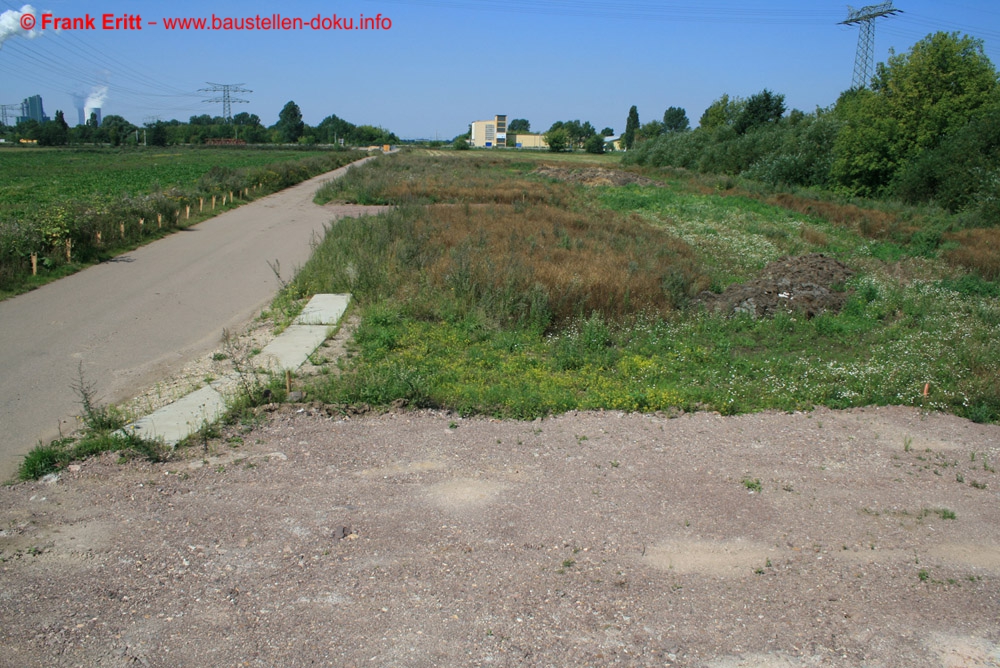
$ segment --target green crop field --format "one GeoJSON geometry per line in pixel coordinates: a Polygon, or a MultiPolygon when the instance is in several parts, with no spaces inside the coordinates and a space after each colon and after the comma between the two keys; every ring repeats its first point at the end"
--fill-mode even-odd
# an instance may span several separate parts
{"type": "Polygon", "coordinates": [[[0,151],[0,219],[17,219],[52,204],[75,200],[140,195],[156,190],[190,187],[213,168],[242,169],[324,155],[321,151],[257,149],[181,148],[148,149],[144,150],[9,148],[0,151]]]}
{"type": "Polygon", "coordinates": [[[229,148],[49,149],[12,147],[0,149],[0,299],[29,289],[198,221],[245,201],[274,192],[357,159],[358,154],[342,150],[296,150],[250,147],[229,148]]]}

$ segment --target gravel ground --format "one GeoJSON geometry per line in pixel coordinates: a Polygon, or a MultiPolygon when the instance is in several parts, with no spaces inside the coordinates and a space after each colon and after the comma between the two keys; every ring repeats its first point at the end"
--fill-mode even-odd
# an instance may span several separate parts
{"type": "Polygon", "coordinates": [[[118,463],[112,455],[89,460],[53,479],[0,488],[0,666],[741,666],[1000,667],[1000,480],[1000,427],[902,407],[725,417],[706,413],[669,417],[580,412],[533,422],[466,419],[433,410],[331,418],[321,406],[285,406],[247,433],[228,433],[207,451],[187,450],[167,464],[118,463]]]}

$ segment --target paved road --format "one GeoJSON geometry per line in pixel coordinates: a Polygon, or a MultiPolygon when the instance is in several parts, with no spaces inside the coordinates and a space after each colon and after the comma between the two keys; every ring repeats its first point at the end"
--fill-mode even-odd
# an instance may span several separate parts
{"type": "Polygon", "coordinates": [[[101,402],[124,401],[218,344],[223,328],[238,330],[272,299],[280,285],[268,263],[277,260],[286,279],[310,257],[310,241],[334,215],[311,202],[318,185],[347,171],[345,167],[246,205],[117,258],[0,304],[0,481],[13,476],[23,456],[38,442],[73,430],[80,409],[78,397],[72,388],[82,362],[85,379],[95,385],[101,402]]]}

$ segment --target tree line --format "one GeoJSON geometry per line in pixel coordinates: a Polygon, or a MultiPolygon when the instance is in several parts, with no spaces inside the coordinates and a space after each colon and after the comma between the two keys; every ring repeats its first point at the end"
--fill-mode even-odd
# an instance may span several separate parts
{"type": "Polygon", "coordinates": [[[227,122],[226,118],[206,114],[191,116],[187,122],[177,120],[148,122],[142,126],[136,126],[120,115],[107,115],[99,124],[95,113],[84,124],[70,127],[61,111],[56,111],[54,119],[41,123],[32,119],[22,121],[14,126],[0,126],[0,136],[12,143],[24,138],[45,146],[80,145],[142,145],[163,146],[183,144],[203,144],[206,140],[223,139],[241,140],[249,144],[340,144],[359,146],[399,143],[399,139],[395,134],[383,128],[371,125],[356,125],[334,115],[327,116],[315,128],[304,123],[300,109],[294,101],[289,101],[281,110],[278,121],[272,126],[265,126],[256,114],[242,112],[235,115],[227,122]]]}
{"type": "Polygon", "coordinates": [[[891,53],[886,62],[879,64],[868,88],[846,90],[833,105],[807,113],[795,109],[786,114],[784,96],[766,89],[746,99],[722,95],[705,110],[696,129],[689,130],[687,120],[675,107],[667,110],[663,120],[640,125],[636,108],[631,108],[623,143],[627,149],[625,163],[680,167],[703,172],[743,176],[782,187],[822,188],[851,196],[894,198],[907,203],[931,203],[968,217],[967,225],[1000,225],[1000,85],[996,68],[985,54],[981,40],[954,33],[937,32],[922,39],[904,54],[891,53]]]}

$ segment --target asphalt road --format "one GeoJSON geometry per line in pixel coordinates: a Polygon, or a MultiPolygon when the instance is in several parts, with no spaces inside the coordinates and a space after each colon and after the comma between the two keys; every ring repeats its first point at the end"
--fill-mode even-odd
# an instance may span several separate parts
{"type": "Polygon", "coordinates": [[[310,242],[334,216],[311,201],[319,185],[346,172],[347,166],[233,210],[151,244],[0,304],[0,480],[9,479],[32,446],[76,429],[80,398],[73,389],[81,363],[85,380],[95,386],[101,403],[116,403],[129,398],[218,344],[224,329],[238,330],[272,299],[280,286],[269,263],[278,263],[285,280],[310,257],[310,242]]]}

